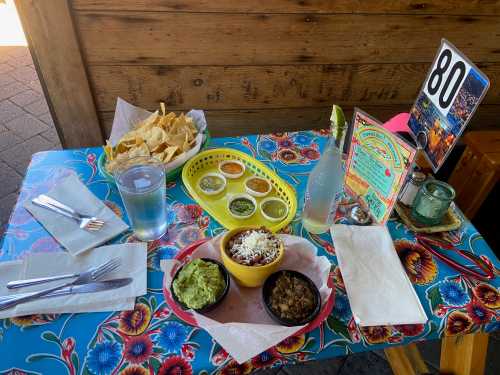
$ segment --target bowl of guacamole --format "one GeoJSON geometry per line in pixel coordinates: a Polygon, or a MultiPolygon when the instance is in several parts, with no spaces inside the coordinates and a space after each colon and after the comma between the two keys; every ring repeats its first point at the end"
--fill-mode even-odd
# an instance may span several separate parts
{"type": "Polygon", "coordinates": [[[199,258],[191,261],[182,266],[175,274],[170,288],[173,299],[185,310],[192,309],[198,312],[202,313],[210,311],[219,305],[228,293],[230,284],[230,280],[228,272],[223,265],[214,259],[206,258],[199,258]]]}

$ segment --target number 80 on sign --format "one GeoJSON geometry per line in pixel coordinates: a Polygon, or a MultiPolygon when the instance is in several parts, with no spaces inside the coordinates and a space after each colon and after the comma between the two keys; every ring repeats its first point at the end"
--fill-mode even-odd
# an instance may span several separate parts
{"type": "Polygon", "coordinates": [[[443,40],[427,79],[424,85],[423,90],[428,97],[444,116],[446,116],[465,79],[471,68],[471,65],[455,47],[445,40],[443,40]]]}

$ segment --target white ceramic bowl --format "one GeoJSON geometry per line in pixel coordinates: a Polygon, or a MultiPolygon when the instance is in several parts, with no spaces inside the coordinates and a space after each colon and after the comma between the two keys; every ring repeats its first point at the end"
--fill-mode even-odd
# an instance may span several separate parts
{"type": "Polygon", "coordinates": [[[205,173],[198,181],[198,186],[202,193],[206,195],[214,195],[218,194],[223,191],[226,187],[227,185],[227,181],[224,175],[223,175],[219,173],[205,173]],[[223,180],[223,184],[222,185],[219,189],[211,191],[207,191],[203,189],[200,184],[201,180],[205,177],[217,177],[223,180]]]}
{"type": "Polygon", "coordinates": [[[270,197],[262,200],[260,204],[260,211],[263,216],[268,220],[272,222],[279,222],[285,219],[288,214],[289,210],[289,207],[287,203],[283,200],[279,198],[274,197],[270,197]],[[280,202],[286,207],[285,212],[281,217],[273,217],[266,214],[263,208],[266,203],[271,201],[276,201],[280,202]]]}
{"type": "Polygon", "coordinates": [[[229,197],[227,203],[227,209],[231,216],[232,216],[237,219],[245,219],[249,218],[254,215],[257,209],[258,205],[256,201],[253,197],[248,194],[243,193],[241,194],[235,194],[229,197]],[[238,215],[234,213],[230,210],[230,203],[239,198],[244,198],[249,200],[253,203],[254,207],[254,209],[250,214],[246,215],[238,215]]]}
{"type": "Polygon", "coordinates": [[[271,183],[267,179],[257,176],[251,176],[246,179],[244,183],[246,192],[251,195],[257,197],[264,197],[270,193],[272,189],[272,187],[271,183]],[[260,192],[252,190],[247,184],[247,182],[252,179],[259,179],[265,181],[268,185],[269,189],[265,192],[260,192]]]}
{"type": "Polygon", "coordinates": [[[238,160],[227,160],[220,163],[219,162],[218,168],[220,173],[224,176],[229,179],[236,179],[240,177],[244,174],[246,169],[245,164],[238,160]],[[229,163],[235,163],[241,166],[243,170],[239,173],[235,174],[231,174],[226,172],[222,170],[222,166],[229,163]]]}

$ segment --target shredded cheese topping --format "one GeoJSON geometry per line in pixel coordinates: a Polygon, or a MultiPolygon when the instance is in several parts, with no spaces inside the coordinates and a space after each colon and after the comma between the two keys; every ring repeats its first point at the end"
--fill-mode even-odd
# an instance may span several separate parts
{"type": "Polygon", "coordinates": [[[280,245],[280,240],[269,233],[261,231],[252,231],[245,234],[242,238],[240,243],[235,243],[230,250],[234,257],[239,259],[244,263],[250,263],[256,261],[256,259],[265,261],[263,263],[268,263],[276,258],[280,245]]]}

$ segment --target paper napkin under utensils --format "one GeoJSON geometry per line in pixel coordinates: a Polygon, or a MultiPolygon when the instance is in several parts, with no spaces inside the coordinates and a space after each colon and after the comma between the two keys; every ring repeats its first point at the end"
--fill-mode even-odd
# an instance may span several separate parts
{"type": "Polygon", "coordinates": [[[77,222],[72,219],[38,206],[34,205],[31,201],[27,201],[24,206],[62,246],[66,248],[70,254],[75,255],[102,244],[128,229],[128,225],[90,191],[79,179],[77,175],[72,174],[59,182],[55,187],[45,194],[61,202],[79,212],[94,216],[105,221],[104,226],[98,231],[91,232],[80,228],[77,222]]]}
{"type": "Polygon", "coordinates": [[[0,319],[17,316],[36,314],[70,313],[130,310],[134,308],[136,296],[144,295],[147,290],[147,243],[128,243],[100,247],[76,257],[72,256],[65,252],[58,252],[38,254],[29,254],[22,260],[9,261],[0,263],[0,297],[20,293],[36,291],[63,284],[69,280],[61,280],[25,288],[9,290],[5,286],[8,281],[50,276],[85,271],[91,267],[99,265],[115,257],[120,257],[121,261],[120,267],[106,275],[102,280],[106,280],[129,277],[134,279],[131,283],[121,288],[93,293],[68,295],[31,301],[0,312],[0,319]]]}

